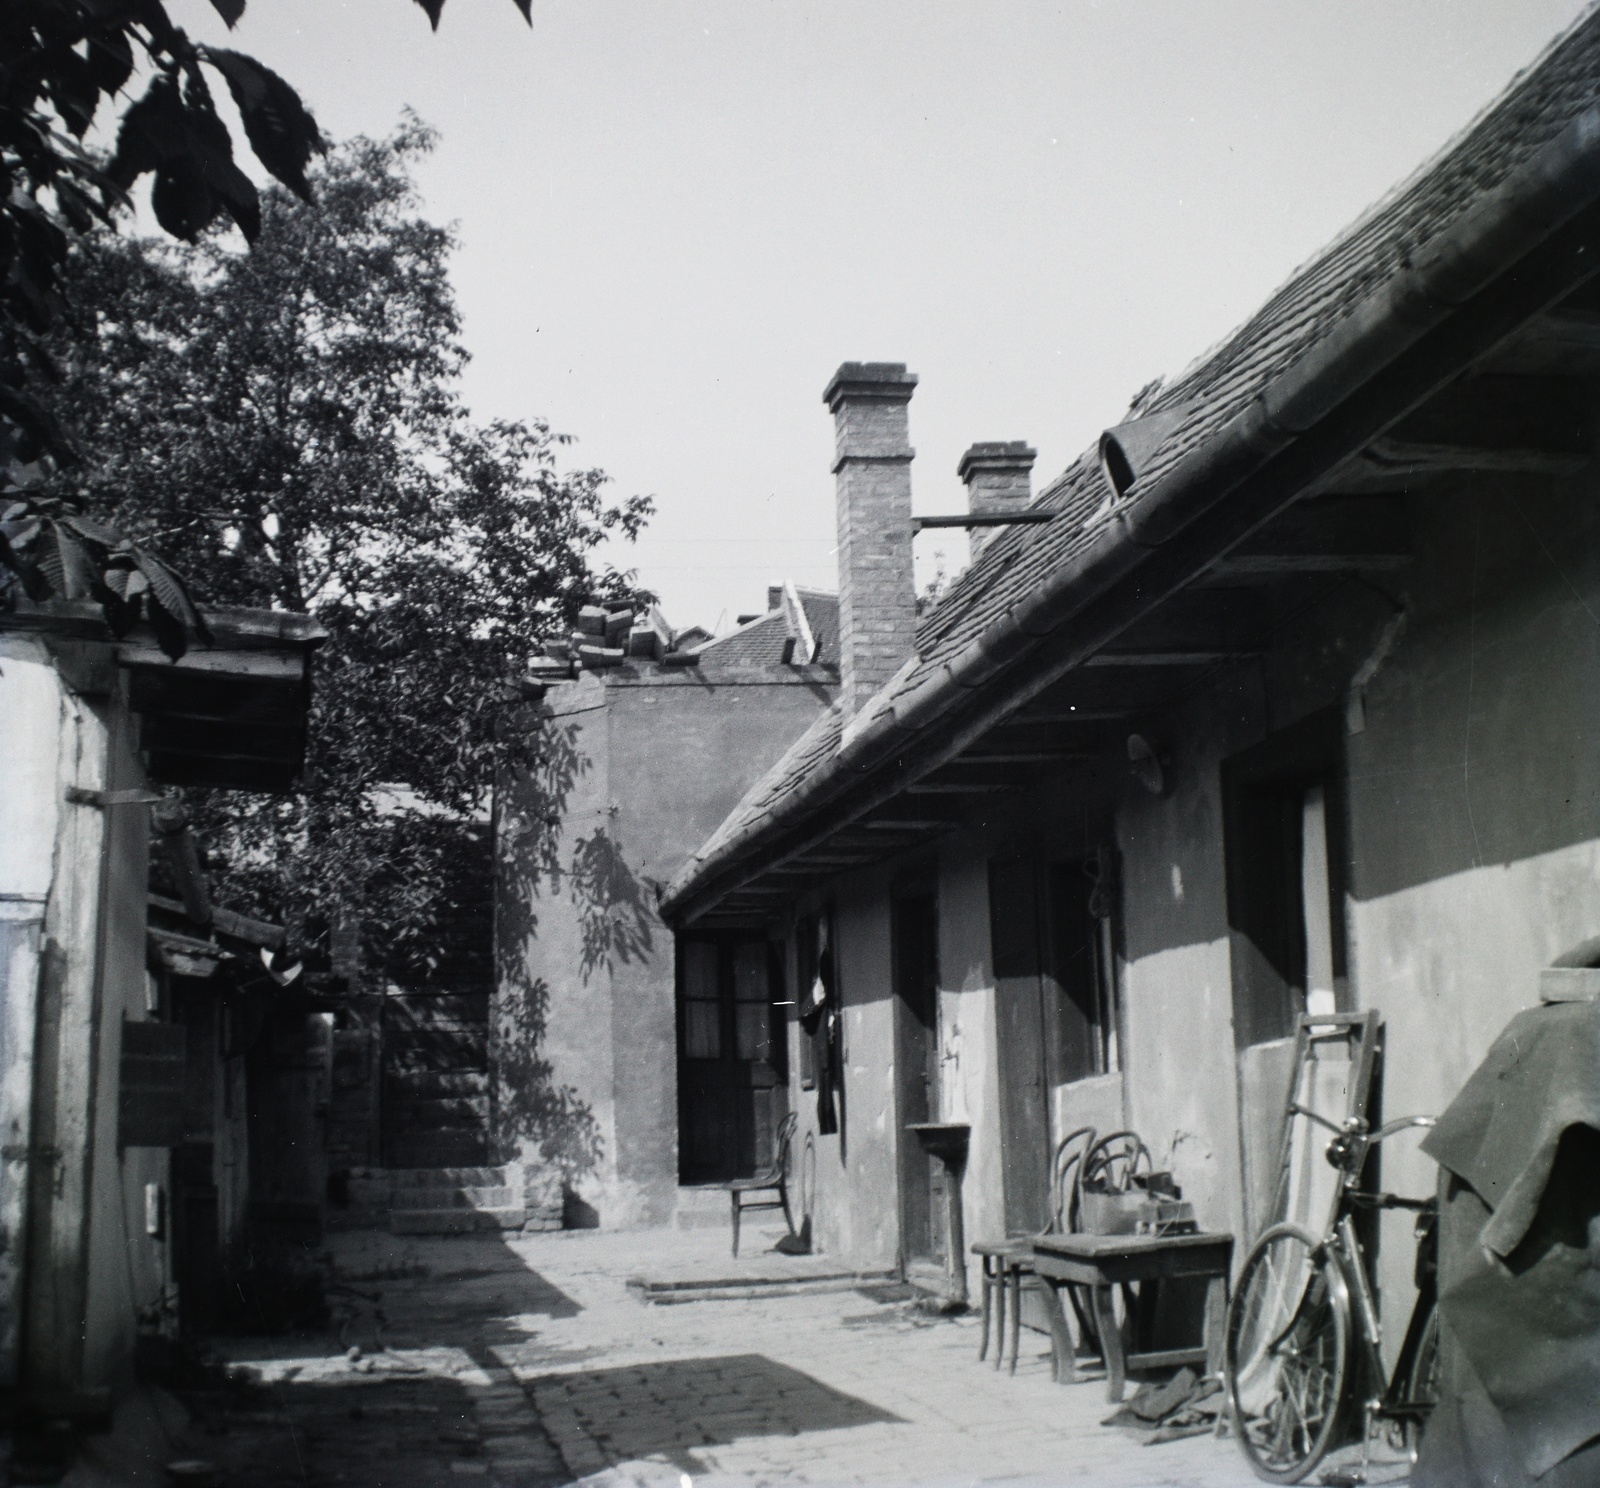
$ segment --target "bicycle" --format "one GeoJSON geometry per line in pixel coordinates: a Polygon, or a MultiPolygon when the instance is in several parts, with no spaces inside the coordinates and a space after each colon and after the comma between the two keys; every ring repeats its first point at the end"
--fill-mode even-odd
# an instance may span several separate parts
{"type": "Polygon", "coordinates": [[[1400,1131],[1434,1125],[1433,1117],[1406,1117],[1369,1132],[1359,1116],[1338,1125],[1296,1104],[1291,1110],[1336,1133],[1325,1154],[1341,1176],[1330,1225],[1320,1237],[1293,1222],[1273,1225],[1258,1238],[1244,1262],[1228,1313],[1225,1344],[1225,1374],[1234,1432],[1255,1475],[1273,1483],[1300,1483],[1327,1454],[1359,1398],[1363,1406],[1363,1449],[1369,1449],[1375,1421],[1385,1423],[1392,1439],[1413,1460],[1437,1390],[1438,1340],[1436,1305],[1437,1201],[1362,1190],[1361,1176],[1371,1149],[1400,1131]],[[1393,1371],[1384,1371],[1381,1349],[1382,1334],[1367,1257],[1354,1222],[1358,1211],[1405,1210],[1417,1213],[1416,1300],[1393,1371]]]}

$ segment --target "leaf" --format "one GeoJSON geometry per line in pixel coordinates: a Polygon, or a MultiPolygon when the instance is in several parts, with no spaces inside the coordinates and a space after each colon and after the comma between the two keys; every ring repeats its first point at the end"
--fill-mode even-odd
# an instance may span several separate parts
{"type": "Polygon", "coordinates": [[[228,28],[232,30],[244,13],[246,8],[246,0],[211,0],[212,5],[223,19],[228,28]]]}
{"type": "Polygon", "coordinates": [[[144,96],[125,113],[109,175],[123,189],[148,170],[156,173],[150,201],[161,226],[174,236],[193,243],[220,212],[225,209],[251,242],[259,236],[260,210],[256,188],[233,161],[231,139],[203,89],[191,89],[188,99],[181,95],[175,80],[164,73],[152,81],[144,96]]]}
{"type": "Polygon", "coordinates": [[[179,660],[188,649],[189,637],[186,628],[158,603],[151,603],[146,606],[148,619],[160,649],[174,661],[179,660]]]}
{"type": "Polygon", "coordinates": [[[114,20],[107,25],[90,33],[87,39],[88,51],[87,62],[89,73],[98,89],[105,94],[114,94],[124,86],[133,70],[133,56],[127,34],[122,25],[114,20]]]}
{"type": "Polygon", "coordinates": [[[146,608],[152,623],[157,629],[158,640],[169,655],[181,655],[190,634],[209,644],[210,632],[177,574],[163,562],[136,544],[131,550],[134,562],[150,584],[146,608]],[[171,650],[157,617],[158,610],[171,618],[183,634],[183,645],[176,653],[171,650]]]}
{"type": "Polygon", "coordinates": [[[127,545],[128,539],[117,529],[76,513],[67,513],[58,518],[59,524],[81,537],[111,549],[115,549],[127,545]]]}
{"type": "Polygon", "coordinates": [[[198,171],[181,165],[177,168],[158,172],[151,191],[151,204],[158,222],[169,234],[192,243],[216,217],[221,205],[198,171]]]}
{"type": "Polygon", "coordinates": [[[87,550],[58,523],[51,523],[51,534],[58,558],[52,567],[52,576],[59,575],[58,591],[62,598],[71,600],[92,598],[100,587],[99,576],[87,550]]]}
{"type": "Polygon", "coordinates": [[[50,101],[75,137],[81,140],[93,119],[99,100],[100,91],[91,62],[72,48],[62,48],[54,54],[52,66],[46,76],[45,85],[50,101]]]}
{"type": "Polygon", "coordinates": [[[119,128],[116,149],[107,173],[117,186],[125,190],[140,176],[161,167],[163,163],[182,155],[184,142],[183,105],[174,79],[162,72],[153,79],[140,99],[125,111],[119,128]]]}
{"type": "Polygon", "coordinates": [[[530,27],[532,26],[531,9],[531,0],[512,0],[517,8],[523,15],[530,27]]]}
{"type": "Polygon", "coordinates": [[[252,148],[265,169],[302,199],[310,203],[312,195],[305,173],[312,154],[325,148],[319,128],[293,88],[281,77],[254,59],[228,49],[204,48],[202,55],[226,79],[252,148]]]}
{"type": "Polygon", "coordinates": [[[416,0],[416,2],[428,15],[432,29],[437,31],[443,7],[444,0],[416,0]]]}

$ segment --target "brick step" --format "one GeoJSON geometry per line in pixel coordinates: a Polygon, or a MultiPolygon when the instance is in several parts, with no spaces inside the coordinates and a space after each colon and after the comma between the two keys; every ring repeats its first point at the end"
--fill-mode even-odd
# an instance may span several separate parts
{"type": "Polygon", "coordinates": [[[464,1209],[394,1209],[389,1212],[389,1231],[395,1235],[409,1234],[418,1235],[467,1233],[484,1230],[520,1230],[525,1221],[525,1211],[518,1206],[486,1210],[464,1209]]]}

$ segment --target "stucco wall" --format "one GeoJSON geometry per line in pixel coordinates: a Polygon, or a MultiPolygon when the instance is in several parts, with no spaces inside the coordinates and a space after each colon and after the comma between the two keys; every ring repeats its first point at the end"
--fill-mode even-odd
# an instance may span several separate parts
{"type": "MultiPolygon", "coordinates": [[[[1382,1008],[1389,1033],[1383,1108],[1387,1116],[1439,1111],[1449,1102],[1511,1016],[1538,1000],[1537,972],[1564,951],[1600,933],[1600,560],[1600,518],[1592,484],[1578,481],[1556,495],[1490,489],[1444,492],[1417,505],[1421,559],[1406,629],[1389,662],[1366,690],[1365,728],[1348,738],[1353,868],[1351,918],[1355,983],[1362,1005],[1382,1008]]],[[[1385,1179],[1418,1192],[1432,1184],[1432,1167],[1409,1140],[1394,1144],[1385,1179]]],[[[1385,1289],[1409,1297],[1409,1241],[1398,1221],[1386,1234],[1385,1289]]]]}
{"type": "MultiPolygon", "coordinates": [[[[148,897],[148,807],[133,805],[108,808],[107,848],[103,895],[98,1065],[93,1142],[87,1321],[84,1333],[84,1382],[120,1390],[131,1384],[135,1333],[141,1312],[156,1309],[172,1280],[170,1154],[167,1148],[118,1148],[118,1079],[123,1021],[146,1018],[145,940],[148,897]],[[160,1236],[150,1236],[146,1224],[146,1187],[154,1184],[166,1212],[160,1236]]],[[[134,752],[136,740],[132,717],[119,708],[110,712],[109,790],[137,790],[148,785],[134,752]]]]}
{"type": "Polygon", "coordinates": [[[823,1136],[817,1132],[815,1092],[798,1092],[801,1148],[810,1137],[815,1150],[815,1197],[812,1209],[813,1233],[818,1249],[863,1268],[892,1266],[900,1259],[897,1160],[899,1139],[894,1086],[894,1009],[887,869],[881,868],[839,879],[833,901],[834,945],[843,1028],[843,1114],[839,1132],[823,1136]]]}
{"type": "MultiPolygon", "coordinates": [[[[542,1054],[551,1084],[572,1093],[557,1119],[594,1132],[601,1159],[576,1185],[584,1219],[613,1227],[667,1223],[675,1210],[678,1176],[674,941],[656,911],[656,893],[831,699],[830,673],[777,667],[664,673],[649,668],[585,676],[551,691],[544,712],[569,741],[574,775],[559,809],[558,878],[539,872],[530,838],[501,869],[519,880],[497,900],[499,953],[544,989],[542,1054]]],[[[525,787],[503,795],[501,838],[511,840],[526,827],[532,806],[525,787]]],[[[503,973],[497,1016],[505,1017],[530,994],[503,973]]]]}
{"type": "Polygon", "coordinates": [[[170,1280],[166,1241],[144,1233],[144,1185],[169,1182],[165,1150],[119,1152],[117,1142],[120,1035],[124,1016],[144,1017],[148,810],[143,805],[68,803],[66,791],[136,790],[144,786],[132,723],[110,669],[103,674],[113,690],[88,698],[69,691],[44,647],[7,637],[0,652],[0,694],[18,746],[7,761],[15,770],[0,816],[0,887],[10,934],[5,972],[3,1056],[7,1167],[4,1209],[7,1269],[0,1273],[7,1382],[64,1390],[125,1386],[131,1375],[138,1313],[157,1304],[170,1280]],[[25,1193],[27,1204],[26,1319],[18,1355],[17,1258],[25,1193]],[[29,1173],[20,1153],[51,1153],[52,1169],[29,1173]],[[35,1123],[30,1131],[20,1124],[25,1108],[35,1123]]]}
{"type": "Polygon", "coordinates": [[[7,721],[7,788],[0,792],[0,1016],[0,1252],[0,1389],[16,1385],[21,1327],[20,1297],[33,1088],[33,1067],[41,934],[54,867],[59,790],[61,689],[42,643],[0,636],[0,709],[7,721]]]}

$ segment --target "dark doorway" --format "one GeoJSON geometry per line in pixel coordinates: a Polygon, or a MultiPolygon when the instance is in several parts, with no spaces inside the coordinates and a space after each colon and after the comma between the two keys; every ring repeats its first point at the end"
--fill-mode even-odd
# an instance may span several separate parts
{"type": "Polygon", "coordinates": [[[943,1226],[935,1217],[943,1214],[945,1167],[904,1130],[908,1123],[934,1121],[940,1118],[938,996],[938,924],[936,895],[930,891],[895,898],[892,903],[893,978],[896,996],[896,1052],[899,1168],[902,1246],[905,1262],[928,1261],[944,1266],[946,1245],[943,1226]]]}
{"type": "Polygon", "coordinates": [[[1316,714],[1224,763],[1223,774],[1228,906],[1232,948],[1235,1035],[1240,1048],[1289,1037],[1302,1011],[1327,1012],[1348,1006],[1344,914],[1346,856],[1341,731],[1336,713],[1316,714]]]}
{"type": "Polygon", "coordinates": [[[250,1051],[247,1068],[251,1219],[258,1231],[319,1241],[327,1182],[325,1126],[331,1082],[332,1014],[288,1009],[268,1016],[262,1036],[250,1051]]]}
{"type": "Polygon", "coordinates": [[[772,1161],[775,1135],[787,1108],[787,1028],[777,1004],[782,998],[782,967],[774,945],[761,936],[733,932],[681,936],[677,942],[679,1177],[682,1184],[712,1183],[753,1175],[772,1161]]]}

